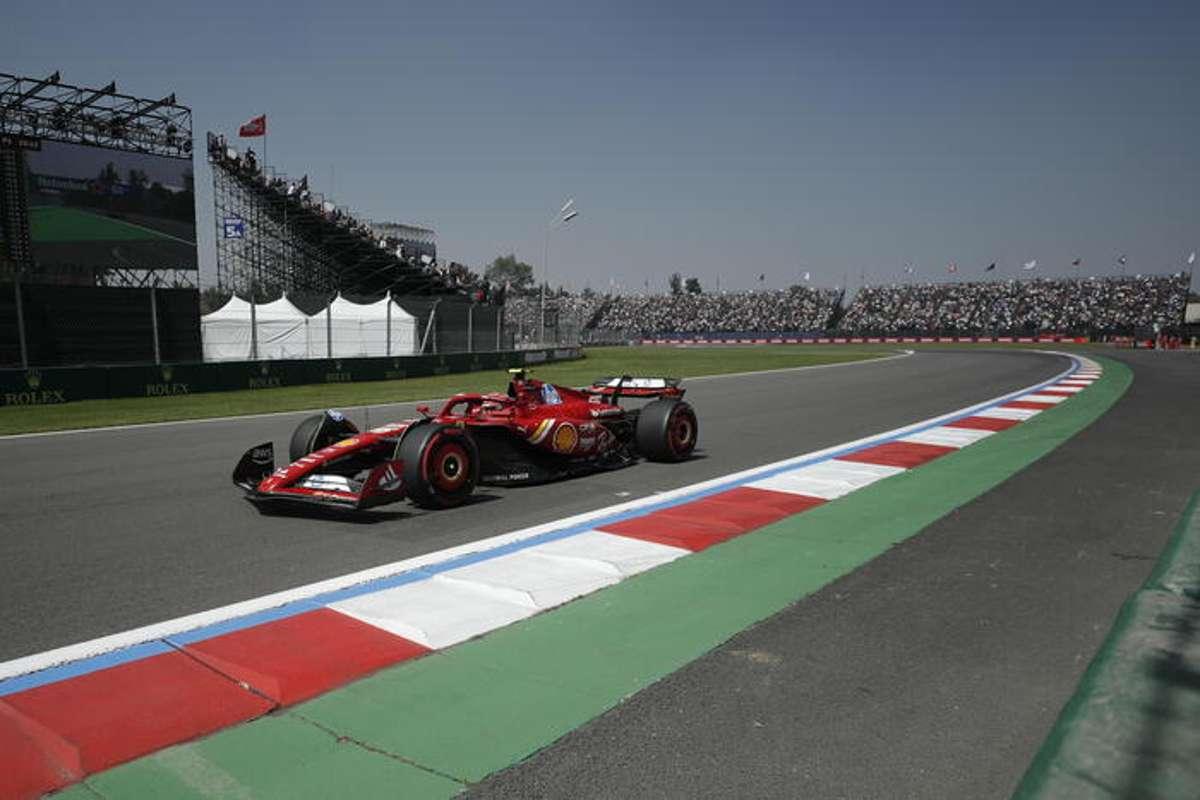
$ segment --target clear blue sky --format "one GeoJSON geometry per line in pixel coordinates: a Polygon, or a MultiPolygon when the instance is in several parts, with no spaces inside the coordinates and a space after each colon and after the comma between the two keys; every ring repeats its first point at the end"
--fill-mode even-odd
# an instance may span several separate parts
{"type": "MultiPolygon", "coordinates": [[[[269,160],[369,217],[432,225],[444,256],[478,266],[509,250],[541,269],[545,224],[566,197],[574,197],[582,215],[551,240],[552,283],[662,287],[673,270],[727,287],[788,285],[807,270],[819,286],[898,279],[905,261],[916,264],[920,277],[943,279],[950,260],[969,278],[997,259],[999,276],[1036,257],[1044,275],[1066,274],[1071,258],[1083,257],[1085,274],[1111,274],[1118,254],[1129,253],[1129,272],[1175,270],[1200,241],[1200,2],[955,2],[860,0],[821,2],[460,2],[126,3],[88,4],[7,0],[0,36],[0,70],[38,75],[61,69],[66,82],[97,86],[115,78],[122,92],[158,96],[174,91],[193,111],[197,141],[265,111],[270,119],[269,160]]],[[[202,266],[212,264],[211,183],[206,164],[196,165],[202,266]]]]}

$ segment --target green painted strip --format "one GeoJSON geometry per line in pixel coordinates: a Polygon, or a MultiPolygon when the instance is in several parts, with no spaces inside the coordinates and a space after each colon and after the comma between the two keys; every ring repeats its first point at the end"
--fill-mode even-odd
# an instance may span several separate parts
{"type": "MultiPolygon", "coordinates": [[[[1133,378],[1126,366],[1104,358],[1105,376],[1085,392],[1023,424],[926,465],[807,512],[636,577],[575,602],[443,652],[387,670],[273,717],[160,753],[88,779],[87,784],[107,798],[154,796],[183,797],[210,796],[188,784],[171,783],[178,751],[196,752],[239,782],[288,770],[296,758],[281,755],[275,732],[279,718],[352,739],[386,758],[398,757],[460,782],[425,796],[445,796],[531,754],[745,629],[858,567],[1045,455],[1103,414],[1125,391],[1133,378]]],[[[326,764],[352,786],[356,767],[348,757],[330,757],[326,764]]],[[[297,797],[320,795],[301,786],[297,797]]]]}
{"type": "Polygon", "coordinates": [[[1200,725],[1200,609],[1200,494],[1198,490],[1191,498],[1171,538],[1146,582],[1123,606],[1105,640],[1015,792],[1014,798],[1111,797],[1200,798],[1200,725]]]}

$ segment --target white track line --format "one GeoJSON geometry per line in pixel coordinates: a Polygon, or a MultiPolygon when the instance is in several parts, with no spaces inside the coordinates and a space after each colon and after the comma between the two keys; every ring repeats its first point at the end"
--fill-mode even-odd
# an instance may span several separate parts
{"type": "MultiPolygon", "coordinates": [[[[0,436],[0,443],[11,440],[70,435],[100,433],[210,423],[244,421],[310,413],[320,413],[330,406],[318,408],[194,419],[107,426],[4,435],[0,436]]],[[[894,355],[878,358],[872,358],[853,361],[732,373],[699,376],[684,378],[687,382],[743,377],[756,375],[874,364],[912,356],[915,351],[903,350],[894,355]]],[[[446,397],[367,404],[351,404],[340,407],[349,410],[360,408],[384,408],[399,405],[431,404],[441,402],[448,398],[446,397]]]]}
{"type": "Polygon", "coordinates": [[[446,561],[461,556],[490,550],[552,531],[575,527],[599,519],[660,504],[734,482],[747,482],[759,475],[879,441],[899,438],[907,433],[935,426],[946,420],[966,415],[1003,402],[1060,379],[1075,367],[1075,357],[1061,353],[1052,353],[1072,358],[1072,364],[1051,378],[966,407],[900,427],[790,458],[629,501],[411,558],[359,571],[205,611],[0,663],[0,680],[14,677],[123,649],[328,593],[446,561]]]}

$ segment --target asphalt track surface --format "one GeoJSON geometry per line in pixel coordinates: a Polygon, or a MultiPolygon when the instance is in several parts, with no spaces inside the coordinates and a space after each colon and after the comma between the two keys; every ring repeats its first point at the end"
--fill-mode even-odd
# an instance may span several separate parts
{"type": "MultiPolygon", "coordinates": [[[[503,490],[483,487],[474,503],[451,511],[423,512],[406,503],[375,510],[358,520],[264,516],[241,498],[228,477],[237,458],[250,446],[272,439],[281,454],[300,414],[0,440],[0,660],[7,660],[438,550],[819,449],[939,414],[1051,377],[1068,364],[1063,357],[1013,351],[989,352],[920,352],[906,359],[701,380],[686,384],[701,423],[699,457],[679,465],[639,464],[630,468],[542,486],[503,490]]],[[[360,426],[413,416],[412,405],[371,408],[368,422],[362,410],[346,409],[360,426]]]]}
{"type": "Polygon", "coordinates": [[[1010,796],[1126,599],[1143,582],[1200,479],[1200,356],[1178,353],[1097,351],[1126,362],[1134,371],[1133,385],[1108,413],[1046,457],[849,575],[744,632],[527,760],[476,785],[468,795],[477,798],[640,797],[988,798],[1010,796]]]}

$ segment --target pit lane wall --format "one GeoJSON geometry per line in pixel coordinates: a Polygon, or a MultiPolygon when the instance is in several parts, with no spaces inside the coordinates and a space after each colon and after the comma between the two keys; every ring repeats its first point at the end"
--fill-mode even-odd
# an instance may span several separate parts
{"type": "Polygon", "coordinates": [[[266,389],[286,386],[390,380],[508,368],[582,358],[582,350],[576,346],[528,350],[395,357],[195,363],[42,368],[0,370],[0,406],[47,405],[89,399],[170,396],[215,392],[266,389]]]}
{"type": "Polygon", "coordinates": [[[1108,636],[1013,796],[1022,800],[1049,798],[1200,798],[1200,630],[1200,490],[1191,499],[1171,539],[1147,581],[1123,606],[1108,636]]]}

